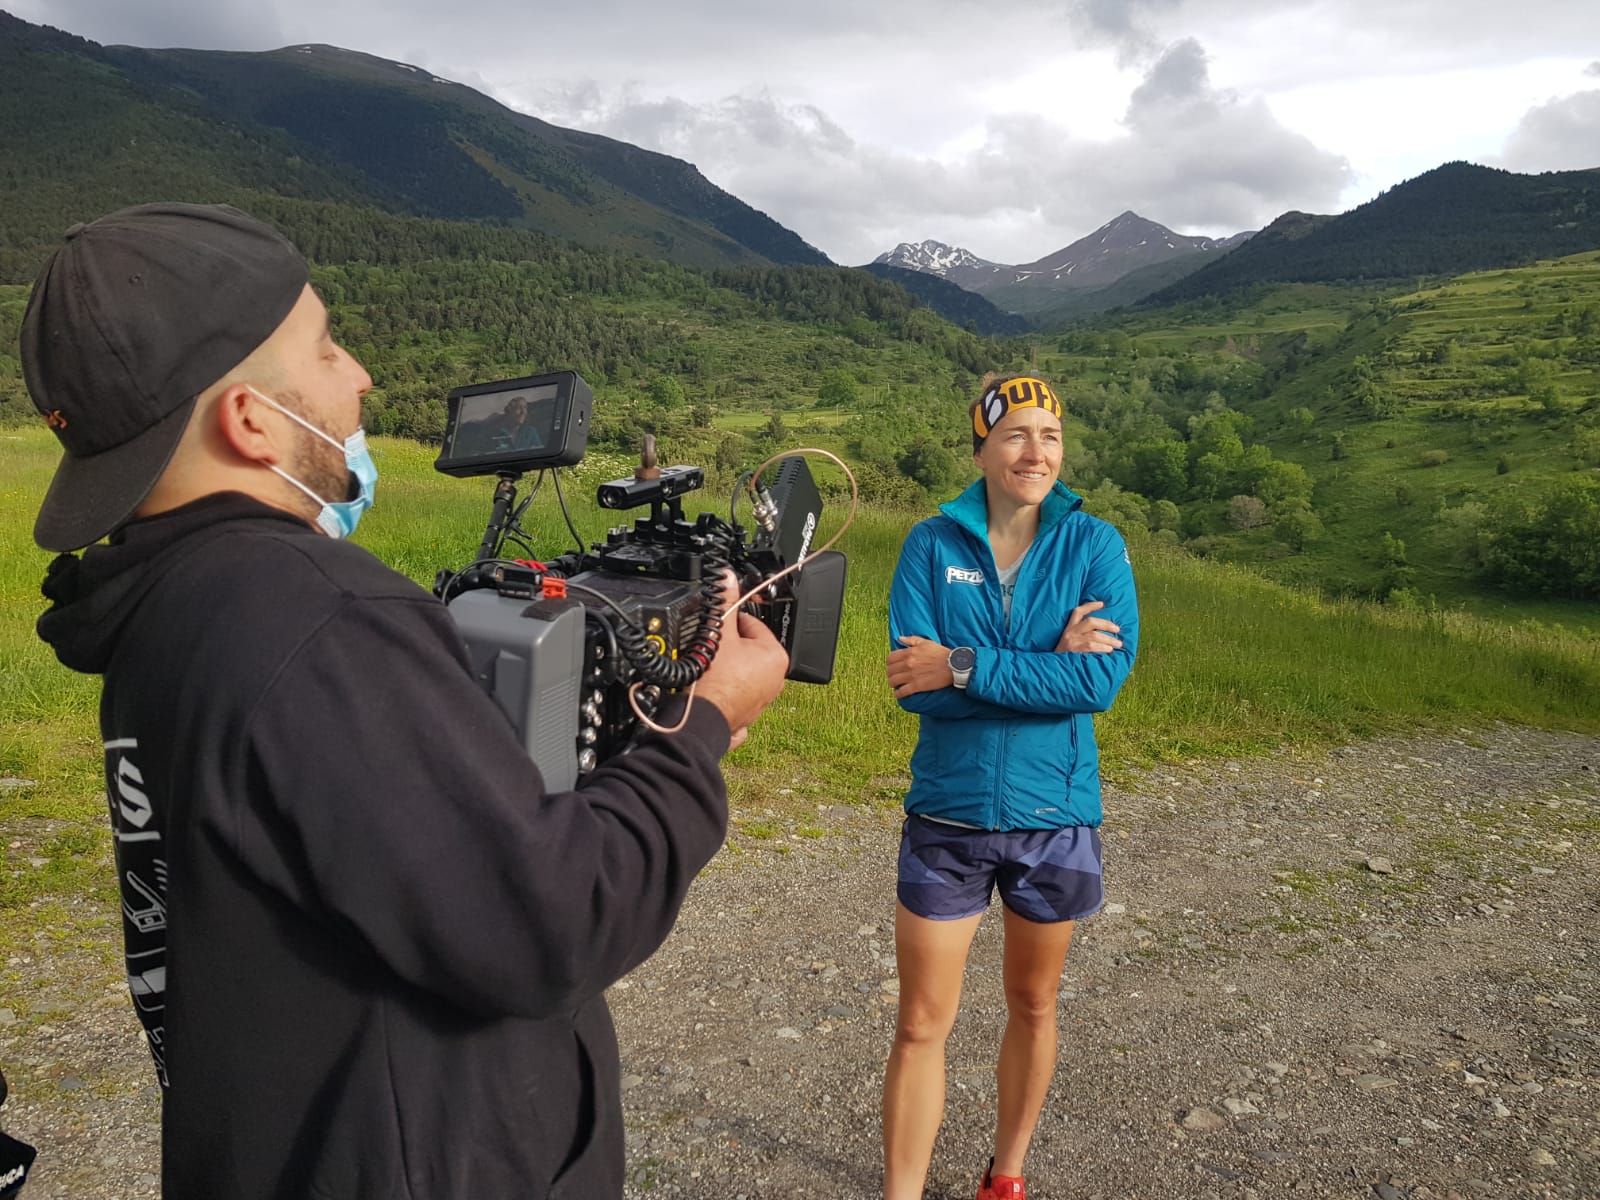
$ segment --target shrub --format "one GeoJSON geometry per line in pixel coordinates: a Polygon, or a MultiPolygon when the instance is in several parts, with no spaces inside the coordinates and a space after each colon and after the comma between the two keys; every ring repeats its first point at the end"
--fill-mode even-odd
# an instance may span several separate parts
{"type": "Polygon", "coordinates": [[[1254,494],[1274,510],[1309,503],[1314,488],[1309,475],[1300,464],[1274,459],[1263,468],[1253,490],[1254,494]]]}
{"type": "Polygon", "coordinates": [[[860,392],[855,380],[845,371],[834,369],[825,373],[818,387],[818,401],[820,405],[828,407],[853,407],[859,402],[860,392]]]}
{"type": "Polygon", "coordinates": [[[1159,531],[1176,531],[1181,527],[1182,514],[1177,504],[1169,500],[1162,499],[1152,502],[1150,514],[1150,528],[1159,531]]]}
{"type": "Polygon", "coordinates": [[[913,479],[930,492],[943,492],[955,478],[959,469],[953,455],[946,447],[932,437],[924,436],[913,441],[899,456],[897,465],[902,473],[913,479]]]}
{"type": "Polygon", "coordinates": [[[1419,465],[1423,467],[1435,467],[1442,466],[1450,460],[1450,456],[1448,452],[1442,449],[1432,449],[1422,452],[1419,458],[1419,465]]]}
{"type": "Polygon", "coordinates": [[[1106,481],[1083,494],[1084,510],[1115,525],[1125,536],[1147,533],[1149,526],[1149,501],[1136,493],[1125,491],[1112,482],[1106,481]]]}
{"type": "Polygon", "coordinates": [[[1572,451],[1581,465],[1592,467],[1600,466],[1600,426],[1588,426],[1575,429],[1572,440],[1572,451]]]}
{"type": "Polygon", "coordinates": [[[1535,499],[1519,495],[1504,497],[1488,519],[1487,544],[1484,554],[1484,573],[1490,580],[1506,588],[1531,590],[1583,599],[1600,599],[1600,480],[1570,477],[1535,499]]]}
{"type": "Polygon", "coordinates": [[[1415,587],[1397,587],[1389,591],[1384,603],[1404,611],[1420,611],[1434,607],[1435,603],[1432,596],[1425,597],[1415,587]]]}
{"type": "Polygon", "coordinates": [[[1294,507],[1282,513],[1274,525],[1274,536],[1297,552],[1302,551],[1311,542],[1321,537],[1323,533],[1323,523],[1309,507],[1294,507]]]}
{"type": "Polygon", "coordinates": [[[1237,530],[1244,531],[1260,527],[1268,523],[1266,504],[1256,496],[1236,495],[1230,498],[1228,509],[1228,520],[1231,527],[1237,530]]]}

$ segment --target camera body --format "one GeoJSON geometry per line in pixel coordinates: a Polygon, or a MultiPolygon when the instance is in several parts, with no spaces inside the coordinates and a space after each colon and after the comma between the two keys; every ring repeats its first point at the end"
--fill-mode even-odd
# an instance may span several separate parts
{"type": "Polygon", "coordinates": [[[493,511],[475,562],[461,571],[440,571],[434,586],[463,635],[474,675],[509,717],[550,790],[568,790],[589,772],[633,745],[643,716],[654,717],[669,696],[690,686],[709,666],[722,636],[722,589],[725,572],[732,572],[751,612],[765,622],[790,655],[789,679],[826,684],[833,674],[846,573],[846,557],[837,552],[810,553],[823,504],[803,457],[783,458],[756,505],[754,533],[709,511],[686,518],[681,497],[704,486],[704,471],[694,466],[657,467],[650,438],[636,474],[599,485],[599,506],[619,512],[649,506],[649,513],[609,531],[605,541],[549,559],[501,557],[506,539],[522,542],[515,487],[523,471],[577,463],[585,450],[593,393],[572,371],[458,389],[450,394],[445,441],[435,468],[453,475],[499,475],[493,511]],[[504,434],[524,399],[545,406],[536,427],[539,444],[518,447],[504,434]]]}

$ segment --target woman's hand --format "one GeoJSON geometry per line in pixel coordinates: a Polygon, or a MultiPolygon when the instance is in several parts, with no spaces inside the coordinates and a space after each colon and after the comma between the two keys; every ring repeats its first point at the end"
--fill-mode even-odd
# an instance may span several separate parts
{"type": "Polygon", "coordinates": [[[1110,620],[1088,615],[1104,607],[1104,601],[1091,601],[1075,608],[1055,648],[1055,652],[1106,653],[1122,648],[1123,642],[1116,634],[1120,632],[1120,627],[1110,620]]]}
{"type": "Polygon", "coordinates": [[[922,637],[902,636],[898,640],[906,648],[890,652],[886,661],[887,676],[897,699],[923,692],[933,691],[953,685],[954,677],[948,663],[949,650],[938,643],[922,637]]]}

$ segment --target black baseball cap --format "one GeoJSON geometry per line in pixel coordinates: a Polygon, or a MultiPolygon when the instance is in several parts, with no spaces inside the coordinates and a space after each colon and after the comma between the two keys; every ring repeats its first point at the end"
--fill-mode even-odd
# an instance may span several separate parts
{"type": "Polygon", "coordinates": [[[73,225],[36,280],[22,324],[20,346],[25,382],[35,405],[66,450],[35,521],[34,540],[48,551],[71,551],[90,545],[125,523],[154,486],[172,457],[200,395],[269,338],[296,304],[308,280],[307,263],[293,245],[269,226],[229,206],[162,203],[125,208],[91,223],[73,225]]]}

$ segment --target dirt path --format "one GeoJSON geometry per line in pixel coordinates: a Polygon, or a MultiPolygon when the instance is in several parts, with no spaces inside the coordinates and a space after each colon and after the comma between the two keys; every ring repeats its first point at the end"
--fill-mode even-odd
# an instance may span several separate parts
{"type": "MultiPolygon", "coordinates": [[[[1028,1165],[1033,1200],[1325,1197],[1600,1197],[1600,885],[1600,739],[1505,728],[1476,734],[1372,742],[1319,757],[1214,762],[1148,774],[1107,795],[1108,912],[1083,924],[1063,982],[1061,1062],[1028,1165]]],[[[877,1106],[896,1002],[891,928],[897,817],[885,809],[833,804],[804,815],[805,836],[740,839],[696,885],[669,945],[613,994],[624,1059],[630,1196],[871,1197],[879,1186],[877,1106]]],[[[5,1127],[40,1147],[41,1168],[27,1196],[154,1196],[154,1093],[125,1001],[109,976],[90,1002],[45,1025],[0,1027],[0,1058],[14,1082],[5,1127]]],[[[929,1197],[970,1198],[987,1152],[994,1106],[992,1067],[1003,1017],[997,920],[980,929],[951,1051],[948,1114],[930,1177],[929,1197]]]]}

